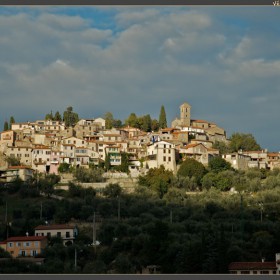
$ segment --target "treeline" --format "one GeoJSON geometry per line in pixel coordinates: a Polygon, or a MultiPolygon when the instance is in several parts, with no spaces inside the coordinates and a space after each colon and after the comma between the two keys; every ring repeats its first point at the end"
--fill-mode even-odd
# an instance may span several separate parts
{"type": "MultiPolygon", "coordinates": [[[[120,128],[126,126],[138,128],[146,132],[156,131],[160,128],[167,128],[167,122],[165,110],[164,106],[161,106],[159,117],[159,119],[152,119],[150,114],[145,115],[141,116],[137,116],[135,113],[131,113],[127,119],[123,123],[120,119],[115,119],[112,113],[110,112],[105,113],[103,117],[105,120],[105,125],[106,129],[116,128],[120,128]]],[[[79,115],[73,111],[73,107],[69,106],[61,115],[58,110],[54,115],[52,111],[45,116],[45,120],[61,121],[65,121],[66,126],[74,126],[79,120],[79,115]]]]}

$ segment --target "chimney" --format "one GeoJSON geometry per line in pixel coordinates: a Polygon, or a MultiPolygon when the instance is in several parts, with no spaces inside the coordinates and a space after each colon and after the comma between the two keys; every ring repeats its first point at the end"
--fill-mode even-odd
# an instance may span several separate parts
{"type": "Polygon", "coordinates": [[[30,233],[26,232],[26,236],[29,236],[29,234],[30,233]]]}
{"type": "Polygon", "coordinates": [[[265,262],[265,258],[263,256],[262,261],[263,264],[265,262]]]}

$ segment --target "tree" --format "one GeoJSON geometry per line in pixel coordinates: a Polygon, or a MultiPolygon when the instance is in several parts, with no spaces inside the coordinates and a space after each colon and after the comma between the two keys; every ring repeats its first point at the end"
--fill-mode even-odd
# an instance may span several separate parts
{"type": "Polygon", "coordinates": [[[129,173],[129,154],[125,152],[121,152],[121,165],[118,166],[117,170],[121,172],[129,173]]]}
{"type": "Polygon", "coordinates": [[[159,128],[166,128],[167,126],[166,114],[165,111],[164,106],[161,106],[160,114],[159,119],[159,128]]]}
{"type": "Polygon", "coordinates": [[[228,146],[225,142],[219,141],[215,141],[213,144],[213,148],[216,149],[218,149],[220,154],[226,154],[231,152],[229,145],[228,146]]]}
{"type": "Polygon", "coordinates": [[[54,119],[52,111],[50,113],[46,114],[45,119],[46,120],[53,120],[54,119]]]}
{"type": "Polygon", "coordinates": [[[198,184],[200,184],[203,177],[207,172],[203,164],[191,158],[188,158],[184,161],[183,161],[177,173],[178,176],[188,177],[190,178],[195,177],[198,184]]]}
{"type": "Polygon", "coordinates": [[[5,121],[4,124],[4,131],[10,130],[9,129],[9,125],[7,121],[5,121]]]}
{"type": "Polygon", "coordinates": [[[105,122],[105,128],[107,129],[111,129],[113,126],[114,121],[113,114],[111,112],[107,112],[104,116],[105,122]]]}
{"type": "Polygon", "coordinates": [[[15,120],[13,116],[11,116],[10,119],[10,125],[9,129],[13,128],[12,127],[12,124],[15,123],[15,120]]]}
{"type": "Polygon", "coordinates": [[[59,112],[60,111],[57,111],[54,116],[54,120],[57,121],[62,121],[62,118],[59,112]]]}
{"type": "Polygon", "coordinates": [[[64,121],[66,126],[69,127],[74,125],[78,122],[79,118],[77,113],[73,112],[73,107],[69,106],[69,108],[68,106],[65,112],[64,110],[63,117],[63,121],[64,121]]]}
{"type": "Polygon", "coordinates": [[[254,151],[259,150],[262,148],[260,146],[256,141],[253,135],[251,134],[237,133],[233,133],[229,140],[230,140],[230,145],[229,145],[232,152],[236,152],[240,150],[249,151],[254,151]]]}
{"type": "Polygon", "coordinates": [[[150,188],[156,192],[161,199],[168,191],[170,184],[174,181],[174,177],[172,171],[168,170],[167,171],[163,165],[162,165],[158,168],[153,168],[149,169],[149,170],[145,176],[139,176],[139,181],[137,182],[141,185],[146,186],[150,188]]]}
{"type": "Polygon", "coordinates": [[[222,158],[220,157],[213,157],[209,162],[208,166],[211,171],[215,172],[219,172],[224,170],[228,170],[232,169],[231,166],[231,164],[222,158]]]}
{"type": "Polygon", "coordinates": [[[146,132],[151,132],[152,126],[152,120],[149,114],[147,115],[145,115],[141,117],[142,121],[142,127],[141,125],[140,129],[146,132]]]}
{"type": "Polygon", "coordinates": [[[110,154],[105,153],[107,154],[105,156],[104,169],[107,171],[111,170],[110,169],[110,154]]]}
{"type": "Polygon", "coordinates": [[[112,183],[108,184],[105,188],[104,187],[103,194],[106,196],[110,198],[118,197],[122,193],[122,189],[118,183],[112,183]]]}
{"type": "Polygon", "coordinates": [[[69,164],[65,162],[64,162],[60,164],[58,168],[58,171],[61,173],[65,173],[70,172],[70,164],[69,164]]]}
{"type": "Polygon", "coordinates": [[[136,127],[134,128],[138,127],[138,119],[135,113],[131,113],[129,117],[128,118],[127,120],[126,118],[125,124],[132,127],[136,127]]]}
{"type": "Polygon", "coordinates": [[[121,128],[122,126],[122,121],[120,120],[115,120],[114,118],[113,123],[113,127],[117,128],[121,128]]]}
{"type": "Polygon", "coordinates": [[[38,185],[40,189],[41,190],[49,197],[53,194],[54,190],[54,185],[58,183],[60,180],[60,176],[53,174],[46,174],[44,178],[40,178],[38,182],[38,185]]]}
{"type": "Polygon", "coordinates": [[[158,131],[159,127],[159,122],[155,119],[153,119],[151,123],[151,130],[154,131],[158,131]]]}
{"type": "Polygon", "coordinates": [[[17,166],[21,165],[21,163],[19,159],[13,156],[6,156],[6,157],[5,159],[8,164],[8,166],[17,166]]]}

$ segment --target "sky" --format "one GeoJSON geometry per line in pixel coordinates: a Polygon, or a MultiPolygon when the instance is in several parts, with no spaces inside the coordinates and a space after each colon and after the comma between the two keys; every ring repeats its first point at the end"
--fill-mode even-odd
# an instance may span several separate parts
{"type": "Polygon", "coordinates": [[[160,107],[164,106],[169,126],[172,120],[179,116],[179,106],[186,101],[191,105],[191,118],[210,121],[225,129],[229,138],[235,132],[252,134],[263,149],[276,152],[280,151],[280,35],[280,11],[278,7],[258,6],[109,6],[25,6],[6,7],[2,6],[0,12],[0,130],[4,129],[4,122],[14,116],[16,123],[43,119],[47,113],[58,111],[62,114],[67,107],[72,106],[74,111],[78,113],[80,118],[92,118],[103,117],[106,112],[111,112],[115,119],[125,120],[132,112],[139,116],[150,114],[152,118],[159,119],[160,107]]]}

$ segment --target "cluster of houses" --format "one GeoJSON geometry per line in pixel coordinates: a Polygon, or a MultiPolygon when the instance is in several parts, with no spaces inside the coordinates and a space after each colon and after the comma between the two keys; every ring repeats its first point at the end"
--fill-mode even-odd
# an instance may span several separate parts
{"type": "MultiPolygon", "coordinates": [[[[129,153],[129,167],[131,172],[140,173],[150,168],[162,166],[176,173],[178,160],[192,157],[206,165],[211,158],[219,155],[219,151],[213,148],[213,143],[217,141],[228,142],[225,130],[219,127],[214,123],[203,120],[191,120],[191,106],[187,103],[180,105],[180,118],[176,118],[172,123],[170,128],[161,129],[157,132],[144,132],[137,128],[129,127],[105,129],[105,120],[101,118],[93,119],[80,119],[74,127],[66,127],[63,122],[49,120],[21,123],[13,123],[10,130],[1,132],[0,139],[0,180],[8,182],[18,175],[26,181],[34,172],[58,174],[58,168],[61,163],[67,163],[76,167],[89,167],[89,165],[98,165],[105,161],[106,156],[110,157],[110,166],[117,166],[121,164],[121,153],[129,153]],[[8,166],[5,157],[13,157],[20,160],[20,166],[8,166]]],[[[252,167],[267,168],[272,169],[280,166],[280,154],[263,151],[241,151],[237,153],[222,155],[224,159],[230,162],[235,169],[246,169],[252,167]]]]}
{"type": "Polygon", "coordinates": [[[78,231],[76,226],[65,224],[54,224],[52,225],[41,225],[37,226],[34,230],[35,231],[34,236],[29,236],[28,231],[25,236],[21,236],[9,237],[5,240],[0,242],[0,247],[7,252],[14,258],[23,258],[26,260],[40,264],[45,260],[39,257],[48,245],[48,239],[55,237],[61,238],[64,245],[67,246],[73,244],[74,241],[78,234],[78,231]]]}

